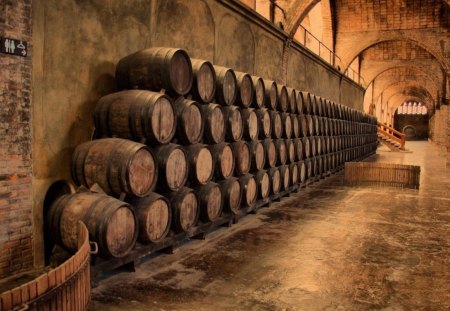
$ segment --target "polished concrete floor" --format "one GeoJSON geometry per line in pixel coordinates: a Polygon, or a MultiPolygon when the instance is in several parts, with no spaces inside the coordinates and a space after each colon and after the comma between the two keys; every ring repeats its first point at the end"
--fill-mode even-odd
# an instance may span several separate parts
{"type": "Polygon", "coordinates": [[[133,273],[117,273],[103,280],[93,292],[92,310],[368,310],[372,309],[391,310],[450,310],[450,170],[445,168],[445,159],[433,146],[426,142],[407,142],[411,153],[393,153],[380,150],[374,161],[418,165],[422,166],[420,191],[373,187],[344,187],[341,174],[332,177],[260,211],[257,215],[249,215],[230,228],[218,230],[207,236],[206,240],[186,243],[171,255],[163,255],[147,260],[133,273]]]}

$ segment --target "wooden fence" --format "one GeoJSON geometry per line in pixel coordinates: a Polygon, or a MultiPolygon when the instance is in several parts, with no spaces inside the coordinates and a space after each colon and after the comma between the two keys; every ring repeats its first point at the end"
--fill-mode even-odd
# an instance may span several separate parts
{"type": "Polygon", "coordinates": [[[87,310],[90,300],[91,295],[90,274],[90,247],[88,230],[82,222],[79,222],[78,239],[78,251],[69,259],[59,266],[31,281],[20,286],[0,294],[0,311],[17,310],[75,310],[80,311],[87,310]]]}
{"type": "Polygon", "coordinates": [[[364,184],[396,187],[418,189],[420,182],[420,166],[404,165],[385,163],[355,162],[346,162],[344,173],[345,177],[344,180],[347,185],[357,185],[364,184]]]}

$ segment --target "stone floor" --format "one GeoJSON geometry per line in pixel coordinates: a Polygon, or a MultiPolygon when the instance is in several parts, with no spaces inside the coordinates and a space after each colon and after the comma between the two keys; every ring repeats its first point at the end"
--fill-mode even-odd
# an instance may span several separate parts
{"type": "Polygon", "coordinates": [[[191,241],[183,245],[172,255],[163,255],[147,260],[133,273],[116,273],[103,280],[93,292],[92,310],[366,310],[370,309],[393,310],[450,310],[450,170],[445,168],[445,160],[433,146],[426,142],[407,142],[412,153],[393,153],[380,150],[375,157],[375,161],[421,165],[421,190],[405,190],[389,188],[365,187],[350,188],[342,185],[342,174],[330,178],[242,220],[231,228],[218,230],[208,235],[206,241],[191,241]]]}

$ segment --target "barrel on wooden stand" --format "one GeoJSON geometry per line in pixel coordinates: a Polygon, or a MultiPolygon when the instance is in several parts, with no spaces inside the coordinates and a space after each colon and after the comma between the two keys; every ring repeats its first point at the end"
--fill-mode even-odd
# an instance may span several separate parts
{"type": "Polygon", "coordinates": [[[176,112],[177,120],[177,126],[176,131],[179,142],[186,144],[196,144],[200,142],[203,136],[204,125],[201,108],[197,102],[180,97],[174,102],[174,107],[176,112]]]}
{"type": "Polygon", "coordinates": [[[249,142],[250,151],[251,155],[251,168],[252,170],[257,171],[263,169],[265,165],[266,159],[266,153],[264,149],[263,143],[260,141],[251,141],[253,142],[249,142]]]}
{"type": "Polygon", "coordinates": [[[281,167],[280,165],[280,170],[281,182],[282,190],[287,191],[289,188],[291,184],[291,178],[290,174],[289,167],[288,165],[282,165],[281,167]]]}
{"type": "Polygon", "coordinates": [[[239,180],[234,177],[219,182],[222,192],[222,198],[224,206],[224,209],[235,214],[239,212],[241,205],[241,195],[242,189],[239,180]]]}
{"type": "Polygon", "coordinates": [[[196,192],[189,188],[183,187],[178,191],[165,194],[165,196],[169,199],[172,210],[172,229],[177,233],[181,232],[185,232],[196,225],[199,219],[200,213],[200,208],[198,198],[196,192]]]}
{"type": "Polygon", "coordinates": [[[174,144],[170,144],[166,145],[162,145],[152,149],[158,161],[158,171],[159,169],[157,189],[160,191],[179,191],[186,183],[188,176],[188,169],[189,169],[187,157],[185,151],[180,145],[174,144]]]}
{"type": "Polygon", "coordinates": [[[273,194],[277,194],[280,192],[282,180],[281,182],[281,176],[280,171],[278,167],[273,167],[268,170],[269,177],[271,186],[271,193],[273,194]]]}
{"type": "Polygon", "coordinates": [[[200,217],[202,221],[207,222],[213,222],[218,219],[221,215],[223,206],[222,197],[222,191],[219,184],[213,182],[209,182],[209,183],[196,189],[198,196],[200,207],[200,217]]]}
{"type": "Polygon", "coordinates": [[[242,193],[242,197],[241,201],[244,206],[252,207],[255,202],[256,202],[257,196],[257,184],[255,179],[253,175],[251,174],[247,174],[239,178],[239,181],[241,185],[242,193]]]}
{"type": "Polygon", "coordinates": [[[194,185],[204,185],[208,183],[212,178],[214,173],[214,161],[213,156],[210,150],[207,145],[201,144],[195,144],[197,145],[184,146],[185,151],[188,163],[189,173],[189,182],[194,185]]]}
{"type": "Polygon", "coordinates": [[[219,180],[228,178],[232,176],[234,170],[235,164],[233,150],[229,143],[220,143],[222,144],[209,145],[209,148],[213,156],[215,170],[214,171],[214,176],[219,180]]]}
{"type": "Polygon", "coordinates": [[[273,140],[269,139],[265,139],[263,142],[264,150],[265,150],[266,168],[270,168],[275,167],[275,166],[277,162],[277,152],[275,144],[273,140]]]}
{"type": "Polygon", "coordinates": [[[285,165],[287,161],[288,156],[287,151],[286,143],[284,139],[277,139],[276,141],[275,139],[275,144],[277,152],[277,164],[280,165],[285,165]]]}
{"type": "Polygon", "coordinates": [[[249,145],[244,141],[239,141],[232,144],[233,152],[235,160],[235,170],[236,176],[241,176],[246,174],[250,171],[251,163],[251,153],[249,145]]]}
{"type": "Polygon", "coordinates": [[[268,172],[265,170],[260,170],[255,174],[255,178],[257,186],[258,198],[261,199],[265,199],[269,197],[271,189],[270,188],[270,178],[268,172]]]}

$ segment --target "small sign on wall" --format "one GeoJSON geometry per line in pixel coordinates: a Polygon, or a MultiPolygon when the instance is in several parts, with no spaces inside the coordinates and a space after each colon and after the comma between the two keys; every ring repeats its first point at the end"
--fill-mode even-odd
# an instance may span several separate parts
{"type": "Polygon", "coordinates": [[[27,47],[28,49],[28,43],[25,41],[15,39],[0,37],[0,51],[1,53],[14,55],[25,57],[27,56],[28,52],[27,47]]]}

